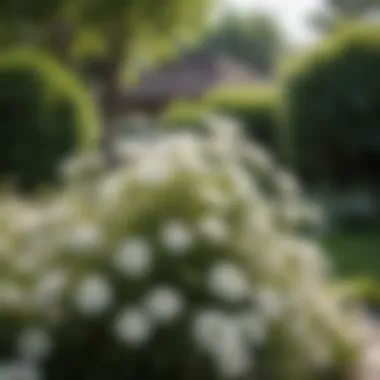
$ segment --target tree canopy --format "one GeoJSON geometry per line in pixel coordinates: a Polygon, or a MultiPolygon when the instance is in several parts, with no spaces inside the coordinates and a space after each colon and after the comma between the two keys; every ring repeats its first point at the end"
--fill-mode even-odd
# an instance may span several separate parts
{"type": "Polygon", "coordinates": [[[201,46],[202,49],[214,52],[226,53],[252,66],[265,72],[271,72],[277,57],[281,52],[285,45],[284,39],[276,21],[268,15],[259,13],[244,15],[233,13],[229,13],[223,16],[214,28],[206,36],[201,46]]]}

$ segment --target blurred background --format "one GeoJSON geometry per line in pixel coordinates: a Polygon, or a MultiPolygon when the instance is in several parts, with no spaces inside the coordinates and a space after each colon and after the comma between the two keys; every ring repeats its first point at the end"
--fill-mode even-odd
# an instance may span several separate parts
{"type": "Polygon", "coordinates": [[[321,206],[325,217],[317,232],[339,279],[359,286],[367,303],[377,312],[380,305],[380,3],[376,0],[132,0],[128,1],[100,0],[1,0],[0,5],[0,180],[5,190],[11,188],[26,199],[62,187],[59,168],[64,158],[74,154],[95,150],[105,156],[109,170],[118,165],[115,150],[118,142],[137,135],[145,139],[155,139],[158,127],[166,130],[199,129],[205,116],[214,113],[234,118],[241,124],[248,138],[258,142],[283,166],[295,174],[308,197],[321,206]]]}

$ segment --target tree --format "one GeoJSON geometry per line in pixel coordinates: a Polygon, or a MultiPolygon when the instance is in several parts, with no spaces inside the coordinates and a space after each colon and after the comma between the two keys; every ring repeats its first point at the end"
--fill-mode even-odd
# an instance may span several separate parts
{"type": "Polygon", "coordinates": [[[334,14],[342,16],[356,17],[365,15],[367,12],[372,10],[380,5],[380,0],[328,0],[328,5],[331,9],[334,14]]]}
{"type": "Polygon", "coordinates": [[[226,53],[266,73],[271,72],[278,56],[284,49],[285,43],[278,25],[273,18],[268,15],[262,14],[251,14],[247,16],[234,13],[229,13],[219,21],[214,29],[210,31],[202,45],[201,48],[207,51],[222,53],[226,53]]]}
{"type": "MultiPolygon", "coordinates": [[[[103,115],[108,128],[112,129],[112,119],[118,106],[120,70],[124,62],[131,63],[136,51],[153,53],[161,41],[190,37],[206,19],[208,7],[212,5],[212,0],[154,0],[78,0],[74,2],[66,0],[39,1],[21,0],[15,3],[11,0],[6,0],[0,4],[0,21],[4,21],[4,25],[9,25],[13,28],[3,27],[3,32],[12,43],[25,43],[25,33],[20,33],[27,28],[33,28],[37,32],[34,40],[27,43],[48,47],[65,63],[72,64],[71,50],[74,43],[86,33],[102,44],[103,49],[102,53],[107,59],[106,69],[98,80],[101,85],[103,115]]],[[[112,136],[111,130],[108,136],[112,136]]]]}
{"type": "Polygon", "coordinates": [[[340,27],[344,21],[361,18],[380,7],[380,0],[327,0],[325,9],[324,10],[313,15],[311,20],[315,27],[323,31],[333,31],[340,28],[340,27]]]}

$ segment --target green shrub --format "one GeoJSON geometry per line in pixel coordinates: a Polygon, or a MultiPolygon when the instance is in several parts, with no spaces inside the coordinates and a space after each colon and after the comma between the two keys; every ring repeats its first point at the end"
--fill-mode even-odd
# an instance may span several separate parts
{"type": "Polygon", "coordinates": [[[316,48],[299,58],[298,62],[290,61],[289,70],[285,69],[282,101],[285,124],[283,142],[287,158],[305,180],[312,182],[330,181],[334,186],[345,187],[353,183],[364,182],[377,186],[380,170],[380,145],[379,134],[380,118],[379,114],[380,104],[380,78],[378,74],[378,67],[380,63],[380,26],[358,24],[354,27],[336,34],[316,48]]]}
{"type": "Polygon", "coordinates": [[[50,184],[57,180],[57,169],[62,159],[69,155],[82,150],[96,147],[99,130],[98,122],[91,99],[87,96],[86,91],[74,77],[50,57],[41,52],[25,50],[15,50],[1,54],[0,59],[0,174],[1,181],[15,181],[19,189],[33,189],[40,185],[50,184]]]}
{"type": "Polygon", "coordinates": [[[163,116],[163,122],[169,126],[182,127],[204,126],[203,117],[211,113],[219,114],[233,118],[240,122],[245,130],[247,137],[253,138],[273,152],[277,152],[277,112],[276,93],[273,88],[263,87],[256,88],[248,87],[221,87],[213,90],[207,94],[198,102],[191,101],[174,103],[168,107],[163,116]]]}
{"type": "Polygon", "coordinates": [[[209,111],[204,103],[200,102],[184,101],[178,101],[169,105],[164,112],[162,116],[162,121],[170,127],[184,126],[197,124],[202,117],[209,111]]]}
{"type": "Polygon", "coordinates": [[[164,136],[155,144],[129,143],[124,152],[125,165],[112,174],[95,173],[92,159],[84,167],[79,159],[76,174],[85,175],[88,180],[79,184],[75,179],[65,191],[42,204],[23,204],[9,198],[0,203],[0,235],[5,247],[1,272],[0,313],[30,315],[33,319],[20,328],[18,323],[0,328],[12,345],[2,347],[3,357],[25,357],[39,364],[46,380],[77,379],[89,380],[158,378],[221,379],[254,378],[260,380],[319,380],[344,378],[352,362],[356,348],[356,318],[328,288],[329,279],[322,252],[315,242],[296,233],[301,213],[288,213],[289,205],[302,209],[297,188],[290,176],[276,168],[271,159],[255,146],[248,143],[224,123],[219,122],[210,129],[218,131],[207,138],[186,134],[164,136]]]}
{"type": "Polygon", "coordinates": [[[215,112],[235,118],[242,124],[247,136],[255,139],[262,144],[273,153],[277,152],[277,94],[274,88],[266,86],[256,88],[252,87],[228,87],[216,89],[210,92],[205,99],[205,103],[215,112]]]}

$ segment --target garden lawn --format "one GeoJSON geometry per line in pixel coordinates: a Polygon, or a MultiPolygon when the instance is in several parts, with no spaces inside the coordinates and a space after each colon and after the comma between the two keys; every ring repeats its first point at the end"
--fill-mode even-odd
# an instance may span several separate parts
{"type": "Polygon", "coordinates": [[[335,268],[335,272],[343,277],[370,277],[375,281],[380,283],[380,228],[378,231],[346,233],[336,233],[324,240],[324,244],[335,268]]]}

